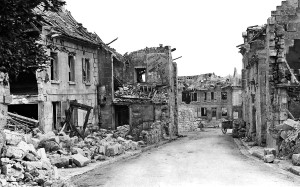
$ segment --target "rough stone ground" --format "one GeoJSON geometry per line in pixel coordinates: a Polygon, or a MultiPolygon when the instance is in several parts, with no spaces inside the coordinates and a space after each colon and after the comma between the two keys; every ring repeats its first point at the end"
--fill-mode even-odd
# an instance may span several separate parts
{"type": "Polygon", "coordinates": [[[204,186],[277,186],[300,186],[300,177],[289,173],[282,170],[269,167],[262,162],[249,158],[241,153],[229,134],[223,135],[220,129],[205,129],[205,132],[197,132],[189,133],[187,137],[144,153],[139,157],[129,160],[119,162],[101,168],[97,168],[85,174],[79,176],[73,177],[71,181],[77,186],[85,187],[86,186],[107,186],[111,187],[116,186],[155,186],[204,186]]]}

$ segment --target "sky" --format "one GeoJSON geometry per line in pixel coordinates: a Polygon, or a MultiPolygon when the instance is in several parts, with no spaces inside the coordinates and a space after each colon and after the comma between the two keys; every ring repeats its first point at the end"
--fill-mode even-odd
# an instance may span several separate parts
{"type": "Polygon", "coordinates": [[[177,60],[179,76],[196,75],[207,73],[214,73],[220,76],[225,76],[233,73],[235,66],[240,74],[242,65],[242,56],[236,46],[243,43],[242,32],[246,31],[249,26],[266,24],[272,10],[276,10],[276,6],[281,5],[281,0],[84,0],[66,0],[67,4],[65,9],[69,10],[74,18],[91,32],[97,33],[105,44],[118,37],[110,46],[122,54],[135,51],[149,47],[157,47],[161,44],[177,49],[172,54],[173,59],[181,56],[183,57],[177,60]]]}

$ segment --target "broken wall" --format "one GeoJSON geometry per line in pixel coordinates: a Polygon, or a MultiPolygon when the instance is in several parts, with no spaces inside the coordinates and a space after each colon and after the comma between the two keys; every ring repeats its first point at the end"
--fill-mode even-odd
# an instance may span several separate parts
{"type": "Polygon", "coordinates": [[[98,62],[99,68],[99,87],[98,96],[101,114],[100,115],[100,124],[102,128],[109,128],[114,129],[113,119],[114,115],[113,104],[112,105],[114,95],[113,86],[113,59],[112,54],[107,51],[100,49],[99,51],[98,49],[99,64],[98,62]]]}
{"type": "MultiPolygon", "coordinates": [[[[143,87],[152,86],[156,90],[153,95],[149,93],[151,97],[152,102],[156,104],[166,104],[167,106],[169,122],[169,130],[172,135],[178,134],[177,121],[178,114],[177,107],[177,68],[176,63],[172,62],[171,48],[169,46],[163,47],[154,48],[148,48],[133,52],[124,56],[126,60],[124,68],[124,72],[123,83],[135,87],[143,87]],[[137,71],[139,69],[145,69],[145,79],[143,83],[139,81],[137,71]]],[[[147,99],[147,97],[143,97],[143,99],[147,99]]]]}

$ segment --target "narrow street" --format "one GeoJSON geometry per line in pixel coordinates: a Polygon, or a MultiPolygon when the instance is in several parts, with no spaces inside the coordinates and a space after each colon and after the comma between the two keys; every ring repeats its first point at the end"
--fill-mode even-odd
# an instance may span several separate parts
{"type": "Polygon", "coordinates": [[[86,186],[156,186],[201,186],[268,186],[300,186],[300,179],[296,176],[283,174],[286,172],[269,167],[261,161],[254,160],[243,155],[235,144],[230,134],[223,135],[220,129],[205,129],[205,132],[196,132],[188,134],[188,137],[182,138],[176,141],[144,153],[139,157],[110,165],[105,167],[96,169],[83,175],[74,177],[71,181],[77,186],[85,187],[86,186]]]}

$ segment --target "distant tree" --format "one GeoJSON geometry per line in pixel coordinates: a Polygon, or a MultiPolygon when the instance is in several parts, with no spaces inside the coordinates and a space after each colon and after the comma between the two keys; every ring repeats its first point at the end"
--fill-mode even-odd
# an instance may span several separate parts
{"type": "Polygon", "coordinates": [[[16,77],[20,72],[33,71],[49,60],[43,45],[37,42],[40,38],[40,33],[42,17],[35,12],[34,9],[39,6],[45,11],[59,11],[60,7],[64,5],[66,1],[60,0],[0,0],[0,67],[5,68],[11,76],[16,77]]]}

